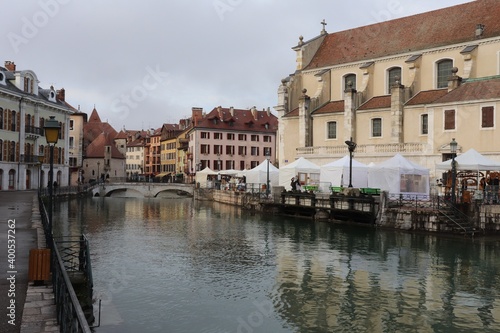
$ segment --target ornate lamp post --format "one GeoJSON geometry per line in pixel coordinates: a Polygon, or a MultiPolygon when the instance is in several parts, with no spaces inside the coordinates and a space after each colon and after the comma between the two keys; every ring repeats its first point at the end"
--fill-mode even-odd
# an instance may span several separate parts
{"type": "Polygon", "coordinates": [[[52,225],[53,221],[52,217],[53,213],[53,173],[54,151],[54,147],[57,143],[61,129],[59,123],[56,121],[54,116],[50,116],[50,119],[45,122],[44,128],[46,141],[50,148],[50,155],[49,162],[50,160],[49,179],[49,216],[49,224],[48,228],[49,232],[49,246],[51,249],[53,245],[52,234],[52,225]]]}
{"type": "Polygon", "coordinates": [[[98,161],[97,164],[98,168],[97,177],[97,184],[101,183],[100,182],[100,161],[98,161]]]}
{"type": "Polygon", "coordinates": [[[345,141],[345,142],[348,147],[348,148],[350,155],[349,174],[349,183],[348,187],[350,188],[354,187],[352,185],[352,163],[353,153],[357,145],[356,143],[352,141],[352,137],[351,136],[350,140],[345,141]]]}
{"type": "Polygon", "coordinates": [[[267,171],[266,188],[266,197],[268,197],[270,192],[270,184],[269,171],[270,157],[270,153],[269,149],[266,153],[267,163],[267,171]]]}
{"type": "Polygon", "coordinates": [[[38,155],[39,171],[39,175],[38,173],[39,178],[38,183],[39,181],[39,193],[41,193],[42,187],[41,171],[44,158],[44,155],[38,155]]]}
{"type": "Polygon", "coordinates": [[[455,189],[456,185],[456,162],[455,160],[458,143],[454,140],[454,137],[450,143],[450,151],[452,155],[452,164],[451,162],[452,172],[451,197],[451,201],[452,205],[455,205],[456,201],[455,189]]]}

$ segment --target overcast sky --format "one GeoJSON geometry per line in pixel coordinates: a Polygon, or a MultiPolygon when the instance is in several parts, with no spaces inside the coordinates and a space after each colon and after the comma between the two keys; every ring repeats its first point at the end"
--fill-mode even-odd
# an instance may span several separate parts
{"type": "Polygon", "coordinates": [[[322,29],[321,20],[326,19],[328,32],[339,31],[467,2],[470,0],[366,0],[344,1],[320,0],[171,0],[114,1],[93,0],[3,0],[0,25],[3,35],[0,43],[1,65],[7,60],[14,61],[19,69],[31,69],[37,74],[41,87],[65,88],[67,102],[89,115],[95,105],[103,121],[107,121],[118,130],[124,126],[128,129],[158,128],[164,123],[175,123],[191,114],[191,106],[203,107],[206,112],[217,106],[241,108],[273,108],[277,103],[277,89],[282,79],[295,70],[295,52],[290,49],[297,44],[300,34],[307,40],[317,36],[322,29]]]}

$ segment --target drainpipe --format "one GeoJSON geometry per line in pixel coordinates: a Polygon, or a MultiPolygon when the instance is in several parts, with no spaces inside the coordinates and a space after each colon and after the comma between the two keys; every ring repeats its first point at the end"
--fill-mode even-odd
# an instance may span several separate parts
{"type": "MultiPolygon", "coordinates": [[[[15,189],[19,190],[20,174],[21,154],[20,155],[21,147],[21,124],[19,124],[19,133],[18,137],[19,147],[19,158],[17,168],[17,188],[15,189]]],[[[21,116],[22,110],[22,105],[23,97],[21,97],[19,101],[19,117],[20,123],[22,120],[22,114],[21,116]]]]}

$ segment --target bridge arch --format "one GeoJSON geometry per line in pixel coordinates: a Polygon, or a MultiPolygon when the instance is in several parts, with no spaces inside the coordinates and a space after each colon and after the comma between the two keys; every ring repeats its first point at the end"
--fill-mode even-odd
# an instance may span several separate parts
{"type": "Polygon", "coordinates": [[[173,191],[178,194],[185,193],[189,196],[193,196],[194,192],[194,185],[190,184],[168,183],[106,183],[101,185],[100,185],[93,189],[93,196],[109,196],[113,193],[119,191],[123,191],[132,190],[139,193],[143,196],[148,198],[152,198],[157,197],[160,192],[169,191],[173,191]]]}

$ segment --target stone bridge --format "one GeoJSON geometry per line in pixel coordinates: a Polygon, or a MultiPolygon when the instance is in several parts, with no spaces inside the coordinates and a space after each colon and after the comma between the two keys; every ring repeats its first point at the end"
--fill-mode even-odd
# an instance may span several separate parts
{"type": "Polygon", "coordinates": [[[139,193],[148,198],[154,198],[161,192],[168,191],[172,191],[182,195],[189,194],[187,195],[193,196],[194,190],[194,184],[172,183],[127,183],[104,183],[97,186],[92,189],[92,196],[111,196],[113,192],[120,192],[139,193]]]}

